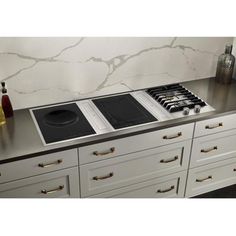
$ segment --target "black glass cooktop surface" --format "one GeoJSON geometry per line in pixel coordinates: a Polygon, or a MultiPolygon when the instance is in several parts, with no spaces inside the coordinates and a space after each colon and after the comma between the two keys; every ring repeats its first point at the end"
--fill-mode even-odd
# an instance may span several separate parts
{"type": "Polygon", "coordinates": [[[157,121],[157,119],[144,108],[134,97],[129,94],[124,94],[126,95],[121,95],[104,98],[98,99],[94,99],[93,102],[113,127],[114,129],[118,129],[136,125],[152,122],[157,121]]]}
{"type": "Polygon", "coordinates": [[[91,135],[96,133],[83,114],[75,102],[71,104],[67,104],[56,106],[39,109],[33,110],[33,113],[37,122],[46,144],[67,140],[84,136],[91,135]]]}

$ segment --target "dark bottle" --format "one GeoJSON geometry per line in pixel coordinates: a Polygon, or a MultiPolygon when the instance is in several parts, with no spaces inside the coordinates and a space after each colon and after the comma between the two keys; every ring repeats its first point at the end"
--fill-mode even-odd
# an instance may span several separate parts
{"type": "Polygon", "coordinates": [[[231,53],[232,53],[232,45],[226,45],[225,52],[219,56],[218,61],[216,75],[216,81],[223,84],[227,84],[231,83],[233,72],[234,68],[235,58],[231,53]]]}
{"type": "Polygon", "coordinates": [[[2,98],[1,102],[2,104],[2,108],[4,112],[6,118],[12,117],[13,115],[13,110],[11,102],[9,97],[7,93],[7,90],[5,86],[5,82],[1,82],[2,88],[2,98]]]}

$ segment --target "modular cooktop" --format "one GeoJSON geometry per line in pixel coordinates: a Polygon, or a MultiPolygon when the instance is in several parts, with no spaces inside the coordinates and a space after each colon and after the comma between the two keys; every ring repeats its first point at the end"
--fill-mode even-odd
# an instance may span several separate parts
{"type": "Polygon", "coordinates": [[[53,144],[81,138],[91,136],[112,132],[122,129],[126,129],[133,126],[138,126],[153,122],[159,122],[191,115],[197,115],[201,113],[213,111],[214,109],[201,99],[179,84],[163,86],[118,95],[108,96],[91,100],[91,99],[59,105],[50,106],[32,109],[30,110],[31,114],[44,145],[53,144]]]}
{"type": "Polygon", "coordinates": [[[91,135],[96,133],[95,131],[89,123],[86,118],[77,105],[74,103],[72,104],[68,104],[38,109],[33,110],[33,113],[44,140],[46,144],[54,143],[60,141],[91,135]]]}
{"type": "Polygon", "coordinates": [[[124,94],[126,95],[113,96],[111,97],[92,100],[93,102],[100,111],[108,121],[113,127],[114,129],[118,129],[141,124],[157,121],[157,119],[141,105],[134,97],[129,94],[124,94]]]}

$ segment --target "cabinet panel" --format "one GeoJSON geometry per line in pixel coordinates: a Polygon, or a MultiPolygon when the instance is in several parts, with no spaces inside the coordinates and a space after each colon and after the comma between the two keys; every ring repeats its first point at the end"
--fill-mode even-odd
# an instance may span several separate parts
{"type": "Polygon", "coordinates": [[[166,175],[187,169],[189,161],[190,150],[191,144],[191,140],[182,142],[158,148],[148,150],[114,158],[112,159],[101,161],[80,166],[81,192],[81,196],[85,197],[125,186],[152,178],[166,175]]]}
{"type": "Polygon", "coordinates": [[[186,175],[187,171],[183,171],[185,172],[181,172],[163,177],[158,178],[147,181],[129,186],[111,191],[96,195],[90,197],[95,198],[179,198],[184,197],[184,192],[186,181],[186,175]]]}
{"type": "Polygon", "coordinates": [[[197,138],[194,139],[193,144],[191,159],[190,166],[191,168],[224,160],[229,158],[236,157],[236,130],[230,130],[232,131],[227,131],[215,134],[197,138]]]}
{"type": "Polygon", "coordinates": [[[196,123],[194,135],[194,137],[197,137],[212,134],[228,130],[235,129],[236,127],[236,114],[232,114],[232,115],[223,116],[211,119],[201,121],[197,122],[196,123]]]}
{"type": "Polygon", "coordinates": [[[78,167],[73,168],[66,169],[64,170],[58,171],[24,179],[11,182],[3,184],[0,184],[0,197],[3,198],[53,198],[76,197],[80,197],[79,190],[79,182],[78,167]]]}
{"type": "Polygon", "coordinates": [[[148,149],[170,144],[178,142],[185,140],[191,139],[193,134],[193,129],[194,123],[173,127],[157,131],[133,136],[101,143],[79,148],[79,163],[84,164],[98,161],[110,158],[127,154],[148,149]]]}
{"type": "Polygon", "coordinates": [[[192,169],[189,170],[188,180],[187,181],[186,196],[188,197],[192,197],[207,192],[231,185],[236,183],[236,158],[232,158],[234,159],[229,159],[225,161],[215,163],[192,169]]]}
{"type": "Polygon", "coordinates": [[[77,166],[78,166],[78,158],[77,149],[70,149],[72,150],[63,151],[31,158],[17,161],[0,165],[0,183],[8,182],[10,181],[19,179],[29,177],[46,173],[70,167],[77,166]]]}

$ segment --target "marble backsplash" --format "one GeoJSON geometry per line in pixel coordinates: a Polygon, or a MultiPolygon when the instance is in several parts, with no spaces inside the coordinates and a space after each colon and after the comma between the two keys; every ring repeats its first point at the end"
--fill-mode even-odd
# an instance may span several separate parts
{"type": "Polygon", "coordinates": [[[145,38],[141,37],[134,37],[130,38],[122,37],[90,37],[86,38],[64,37],[56,38],[0,38],[0,81],[6,81],[14,109],[18,109],[61,102],[133,90],[166,84],[203,78],[215,76],[216,66],[218,56],[224,51],[225,44],[233,42],[233,38],[227,37],[152,37],[145,38]]]}

